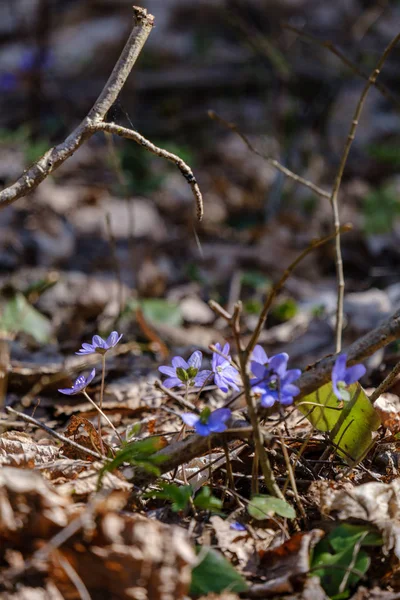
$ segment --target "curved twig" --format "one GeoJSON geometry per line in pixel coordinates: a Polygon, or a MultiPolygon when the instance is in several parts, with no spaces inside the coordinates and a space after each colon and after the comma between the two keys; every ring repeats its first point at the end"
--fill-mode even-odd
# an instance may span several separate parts
{"type": "Polygon", "coordinates": [[[74,131],[61,143],[51,148],[28,169],[24,172],[18,180],[0,192],[0,209],[4,208],[20,198],[31,192],[45,179],[71,156],[75,153],[77,149],[98,131],[107,131],[132,139],[154,154],[175,163],[191,187],[196,201],[198,219],[201,220],[203,213],[202,195],[190,167],[179,157],[156,146],[139,134],[113,124],[105,122],[106,115],[118,96],[127,79],[152,29],[155,18],[144,9],[139,7],[133,7],[134,13],[134,26],[122,52],[108,80],[92,108],[87,115],[74,131]],[[121,131],[126,132],[125,136],[121,131]]]}

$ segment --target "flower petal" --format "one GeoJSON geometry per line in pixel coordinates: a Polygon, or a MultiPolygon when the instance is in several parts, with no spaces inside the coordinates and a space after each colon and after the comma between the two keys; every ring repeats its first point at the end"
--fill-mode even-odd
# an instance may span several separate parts
{"type": "Polygon", "coordinates": [[[175,387],[181,387],[184,385],[181,380],[180,380],[176,377],[169,377],[163,381],[163,386],[169,389],[175,387]]]}
{"type": "Polygon", "coordinates": [[[174,367],[165,366],[161,366],[157,368],[161,373],[167,375],[171,377],[176,376],[176,369],[172,368],[174,367]]]}
{"type": "Polygon", "coordinates": [[[348,385],[349,385],[358,381],[361,377],[365,375],[366,371],[366,370],[365,366],[361,364],[358,364],[353,366],[346,369],[346,373],[344,378],[344,382],[348,385]]]}
{"type": "Polygon", "coordinates": [[[229,389],[223,377],[220,373],[216,373],[214,377],[214,381],[217,386],[220,390],[224,392],[228,392],[228,388],[229,389]]]}
{"type": "Polygon", "coordinates": [[[200,351],[196,351],[189,357],[188,361],[188,365],[193,367],[197,369],[200,369],[202,361],[202,352],[200,351]]]}
{"type": "Polygon", "coordinates": [[[115,347],[123,336],[123,334],[119,335],[117,331],[112,331],[105,342],[105,346],[108,349],[115,347]]]}
{"type": "Polygon", "coordinates": [[[272,372],[276,373],[280,378],[284,377],[287,368],[287,364],[289,357],[287,353],[282,353],[272,356],[268,364],[268,369],[272,372]]]}
{"type": "Polygon", "coordinates": [[[95,376],[96,372],[95,368],[94,367],[86,379],[86,386],[87,386],[91,383],[95,376]]]}
{"type": "Polygon", "coordinates": [[[94,348],[99,348],[106,349],[106,343],[104,339],[98,335],[94,335],[92,339],[92,344],[94,348]]]}
{"type": "Polygon", "coordinates": [[[292,370],[288,370],[282,380],[282,387],[286,385],[291,383],[296,380],[301,376],[301,370],[299,369],[290,369],[292,370]]]}
{"type": "Polygon", "coordinates": [[[196,433],[202,436],[206,436],[210,435],[210,430],[208,424],[204,424],[200,422],[200,420],[196,423],[195,427],[196,433]]]}
{"type": "Polygon", "coordinates": [[[264,366],[257,362],[252,362],[251,365],[251,370],[257,379],[258,380],[262,380],[267,377],[268,372],[266,368],[264,366]]]}
{"type": "Polygon", "coordinates": [[[225,422],[231,417],[231,410],[226,408],[219,408],[210,414],[208,421],[208,425],[211,432],[217,432],[224,431],[226,428],[225,422]]]}
{"type": "Polygon", "coordinates": [[[267,408],[272,407],[275,403],[277,399],[276,396],[272,395],[271,393],[267,393],[262,396],[260,403],[262,407],[267,408]]]}
{"type": "Polygon", "coordinates": [[[293,404],[294,399],[292,395],[288,394],[290,395],[283,394],[280,400],[280,404],[283,406],[288,406],[292,404],[293,404]]]}
{"type": "Polygon", "coordinates": [[[251,356],[251,360],[261,365],[265,365],[269,360],[267,355],[265,351],[262,347],[261,345],[256,345],[251,356]]]}
{"type": "Polygon", "coordinates": [[[210,383],[211,381],[212,371],[208,370],[201,370],[195,377],[195,385],[198,387],[202,387],[206,382],[208,379],[210,383]]]}
{"type": "Polygon", "coordinates": [[[281,394],[283,398],[284,395],[296,396],[300,393],[300,389],[296,386],[292,384],[286,384],[282,390],[281,394]]]}
{"type": "Polygon", "coordinates": [[[63,389],[58,389],[59,392],[66,395],[73,395],[80,392],[76,392],[74,388],[61,388],[63,389]]]}
{"type": "Polygon", "coordinates": [[[188,363],[181,357],[177,356],[172,359],[172,365],[175,369],[178,368],[182,368],[185,370],[187,370],[189,366],[188,363]]]}
{"type": "Polygon", "coordinates": [[[180,416],[184,423],[190,427],[194,427],[196,424],[200,419],[199,415],[192,413],[188,412],[190,413],[182,413],[180,416]]]}

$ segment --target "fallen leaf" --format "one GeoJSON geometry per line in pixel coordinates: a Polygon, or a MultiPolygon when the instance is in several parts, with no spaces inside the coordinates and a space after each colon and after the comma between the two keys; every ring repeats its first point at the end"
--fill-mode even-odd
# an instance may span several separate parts
{"type": "Polygon", "coordinates": [[[38,465],[42,465],[52,461],[59,456],[60,449],[49,440],[45,439],[36,442],[27,434],[23,432],[13,431],[0,434],[0,465],[24,468],[33,468],[38,465]]]}
{"type": "Polygon", "coordinates": [[[383,550],[386,555],[392,548],[396,556],[400,559],[400,480],[396,479],[390,483],[370,482],[356,487],[349,483],[339,486],[333,486],[327,482],[315,482],[310,487],[309,494],[318,507],[322,514],[329,515],[333,512],[337,513],[338,518],[342,520],[351,519],[360,519],[374,525],[381,531],[384,543],[383,550]]]}

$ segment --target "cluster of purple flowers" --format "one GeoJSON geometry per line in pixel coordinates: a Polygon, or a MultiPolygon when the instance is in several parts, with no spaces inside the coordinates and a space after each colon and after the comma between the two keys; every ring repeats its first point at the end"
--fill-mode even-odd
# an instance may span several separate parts
{"type": "Polygon", "coordinates": [[[260,396],[260,403],[262,407],[267,408],[271,407],[277,402],[284,406],[287,406],[292,404],[296,395],[300,392],[299,388],[292,383],[301,376],[301,371],[297,369],[288,370],[287,367],[289,356],[285,353],[278,354],[269,358],[261,346],[255,346],[252,356],[251,368],[254,378],[251,382],[252,388],[255,393],[260,396]]]}
{"type": "MultiPolygon", "coordinates": [[[[168,376],[163,385],[169,388],[178,387],[195,387],[202,388],[207,382],[214,383],[222,392],[228,392],[230,388],[239,392],[240,377],[229,353],[230,349],[229,344],[225,344],[223,348],[216,343],[212,358],[211,370],[201,370],[202,354],[199,350],[192,354],[187,362],[181,357],[177,356],[172,359],[172,367],[168,366],[159,367],[159,371],[168,376]]],[[[269,358],[261,346],[256,345],[251,357],[251,372],[253,376],[251,380],[252,391],[260,400],[260,405],[265,408],[269,408],[277,404],[288,406],[293,404],[295,396],[299,394],[300,390],[294,383],[301,375],[300,369],[287,369],[289,357],[287,353],[280,353],[269,358]]],[[[225,431],[232,412],[226,408],[221,408],[211,412],[209,408],[205,408],[200,415],[193,413],[185,413],[180,416],[185,424],[194,428],[199,435],[207,436],[213,433],[225,431]]],[[[337,357],[332,373],[333,390],[338,399],[345,401],[351,399],[347,387],[357,381],[365,374],[366,368],[361,364],[346,368],[347,354],[342,354],[337,357]]]]}

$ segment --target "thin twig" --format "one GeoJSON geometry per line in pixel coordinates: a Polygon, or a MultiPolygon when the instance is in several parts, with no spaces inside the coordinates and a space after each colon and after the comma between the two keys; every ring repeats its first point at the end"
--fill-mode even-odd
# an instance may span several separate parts
{"type": "Polygon", "coordinates": [[[215,111],[209,110],[208,115],[211,119],[216,120],[239,136],[251,152],[259,156],[268,162],[272,166],[294,181],[310,189],[319,196],[330,200],[331,194],[324,190],[312,182],[298,175],[290,170],[274,159],[257,150],[251,143],[245,134],[240,131],[235,123],[229,122],[218,115],[215,111]]]}
{"type": "Polygon", "coordinates": [[[155,145],[141,134],[133,130],[119,125],[115,123],[101,121],[96,123],[92,127],[93,131],[102,131],[114,134],[124,138],[132,140],[145,148],[150,152],[171,162],[176,165],[185,179],[189,183],[196,201],[198,220],[201,220],[203,215],[203,201],[201,193],[195,177],[191,169],[183,159],[172,153],[155,145]]]}
{"type": "MultiPolygon", "coordinates": [[[[363,71],[354,63],[349,59],[329,40],[321,40],[311,34],[286,23],[282,25],[283,28],[293,32],[305,40],[317,45],[328,50],[337,57],[349,68],[358,76],[366,80],[369,80],[369,75],[363,71]]],[[[391,101],[400,109],[400,100],[394,96],[387,86],[382,83],[376,81],[372,84],[381,92],[383,96],[391,101]]]]}
{"type": "Polygon", "coordinates": [[[399,373],[400,373],[400,361],[393,369],[385,378],[369,397],[371,404],[373,404],[379,397],[382,394],[388,389],[389,389],[399,373]]]}
{"type": "Polygon", "coordinates": [[[83,390],[83,394],[86,398],[100,414],[108,423],[116,434],[119,439],[120,442],[123,443],[123,440],[116,428],[108,417],[100,408],[89,396],[86,391],[87,390],[83,390]]]}
{"type": "MultiPolygon", "coordinates": [[[[309,245],[286,269],[280,279],[272,288],[269,293],[259,317],[256,327],[246,348],[247,355],[250,355],[254,349],[274,299],[281,289],[293,271],[304,258],[315,249],[337,237],[338,233],[336,230],[335,233],[320,239],[314,240],[309,245]]],[[[346,232],[351,230],[351,225],[345,225],[339,228],[339,232],[346,232]]]]}
{"type": "Polygon", "coordinates": [[[132,139],[153,153],[175,163],[191,187],[196,201],[198,218],[202,219],[203,209],[202,195],[191,170],[182,159],[166,151],[155,146],[136,132],[122,128],[117,125],[105,122],[108,111],[115,102],[131,71],[152,29],[155,18],[144,9],[139,7],[133,7],[134,15],[134,26],[127,42],[107,82],[92,108],[87,115],[74,131],[62,142],[56,146],[51,148],[22,175],[17,181],[4,189],[0,193],[0,208],[4,208],[32,191],[55,170],[71,156],[75,153],[77,149],[98,131],[106,131],[132,139]],[[130,134],[125,136],[124,131],[130,134]]]}
{"type": "Polygon", "coordinates": [[[355,111],[350,127],[341,158],[339,168],[334,182],[330,199],[332,207],[334,226],[336,235],[335,242],[336,265],[337,277],[337,296],[336,319],[336,352],[340,352],[342,344],[343,313],[344,291],[345,286],[341,250],[340,221],[338,202],[338,196],[344,171],[352,143],[355,138],[356,131],[364,104],[366,98],[370,88],[374,85],[383,65],[391,52],[400,39],[400,34],[397,34],[391,41],[384,51],[376,67],[371,74],[362,92],[355,111]]]}
{"type": "Polygon", "coordinates": [[[240,364],[240,371],[243,383],[245,396],[249,418],[253,429],[255,445],[257,451],[257,455],[268,491],[273,495],[279,498],[284,499],[280,489],[276,482],[268,456],[264,446],[264,438],[260,426],[254,399],[251,388],[249,368],[249,362],[250,354],[247,350],[243,350],[240,335],[240,316],[242,308],[241,302],[237,302],[234,308],[234,311],[230,323],[235,340],[240,364]]]}
{"type": "Polygon", "coordinates": [[[294,474],[294,470],[290,461],[290,458],[284,441],[281,435],[279,437],[282,451],[288,473],[288,477],[290,481],[296,503],[298,507],[302,517],[307,524],[307,515],[302,502],[299,495],[294,474]]]}
{"type": "Polygon", "coordinates": [[[91,597],[83,581],[71,564],[60,552],[56,551],[55,554],[61,566],[65,572],[68,577],[75,587],[78,593],[81,600],[91,600],[91,597]]]}
{"type": "Polygon", "coordinates": [[[56,432],[49,427],[43,423],[10,407],[6,407],[5,410],[9,413],[16,415],[21,419],[46,431],[48,434],[62,442],[68,444],[93,457],[99,460],[103,461],[105,457],[98,453],[89,449],[70,439],[56,432]]]}
{"type": "Polygon", "coordinates": [[[168,388],[162,385],[162,383],[157,379],[154,383],[154,387],[164,392],[168,396],[182,406],[187,409],[198,413],[198,408],[188,400],[177,394],[168,388]]]}

